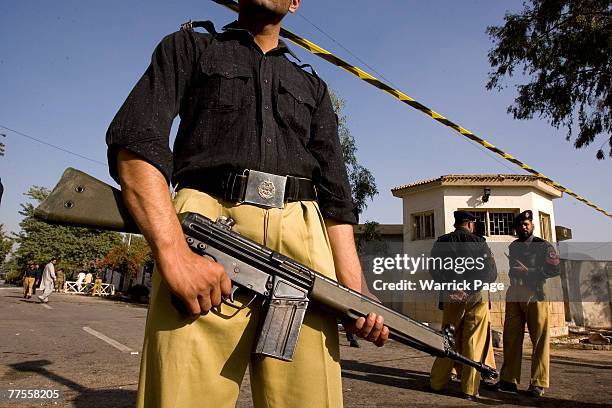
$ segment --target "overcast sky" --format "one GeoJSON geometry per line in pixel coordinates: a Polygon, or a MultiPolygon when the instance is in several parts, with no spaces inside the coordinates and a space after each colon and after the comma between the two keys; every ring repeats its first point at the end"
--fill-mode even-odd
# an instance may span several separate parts
{"type": "MultiPolygon", "coordinates": [[[[0,125],[91,159],[80,158],[0,127],[7,153],[0,160],[0,174],[5,190],[0,209],[0,222],[9,230],[18,231],[19,205],[26,199],[22,194],[32,185],[53,187],[64,169],[70,165],[109,182],[104,134],[116,111],[147,66],[153,49],[162,37],[174,31],[186,20],[211,19],[219,28],[236,18],[234,14],[208,0],[187,0],[176,2],[148,0],[89,2],[73,0],[36,1],[24,0],[0,3],[0,125]]],[[[285,26],[368,71],[366,67],[338,45],[346,47],[407,94],[611,212],[612,194],[610,183],[612,160],[596,161],[594,155],[600,144],[578,151],[565,138],[565,130],[551,128],[544,120],[516,121],[505,110],[513,99],[513,86],[502,92],[487,91],[487,53],[492,44],[484,31],[488,25],[500,24],[508,8],[519,9],[522,2],[475,0],[425,2],[409,1],[303,0],[297,15],[288,16],[285,26]],[[334,39],[327,37],[299,15],[311,21],[334,39]]],[[[467,173],[522,173],[519,168],[478,147],[428,117],[324,61],[290,44],[302,61],[309,63],[346,102],[347,122],[357,142],[359,161],[373,172],[380,192],[361,218],[385,223],[402,223],[401,200],[390,195],[391,187],[446,174],[467,173]]],[[[572,198],[555,199],[556,223],[573,229],[575,241],[612,241],[612,220],[572,198]]]]}

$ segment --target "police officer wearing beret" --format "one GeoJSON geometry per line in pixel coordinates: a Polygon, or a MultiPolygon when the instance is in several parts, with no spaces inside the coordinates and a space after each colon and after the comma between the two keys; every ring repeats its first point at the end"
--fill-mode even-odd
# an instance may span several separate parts
{"type": "MultiPolygon", "coordinates": [[[[287,13],[296,11],[301,0],[239,0],[239,19],[217,32],[211,22],[201,24],[209,33],[195,31],[190,24],[163,39],[154,52],[151,63],[114,119],[107,133],[109,167],[112,176],[121,183],[124,201],[150,245],[156,264],[141,363],[137,407],[222,407],[235,405],[244,374],[249,367],[254,406],[268,407],[338,407],[342,405],[341,375],[336,317],[314,307],[307,311],[292,363],[252,354],[262,304],[239,290],[232,305],[221,301],[230,294],[231,284],[222,266],[191,251],[186,243],[176,213],[193,212],[215,219],[221,215],[235,219],[235,231],[306,265],[360,293],[366,288],[354,243],[352,226],[357,220],[338,134],[338,128],[327,85],[316,75],[298,65],[291,51],[279,38],[281,22],[287,13]],[[182,316],[171,304],[171,293],[181,300],[192,316],[182,316]],[[169,133],[176,115],[181,119],[172,151],[169,145],[169,133]],[[176,196],[171,200],[167,183],[175,185],[176,196]]],[[[381,317],[371,314],[345,327],[381,347],[390,334],[381,317]]]]}
{"type": "Polygon", "coordinates": [[[509,393],[517,393],[517,384],[520,380],[523,340],[526,323],[533,346],[532,352],[530,384],[528,390],[529,395],[536,397],[542,396],[549,383],[549,303],[545,301],[544,284],[547,279],[559,275],[559,258],[555,249],[550,243],[534,235],[533,212],[527,209],[514,218],[514,227],[518,237],[509,247],[510,286],[507,292],[503,334],[504,360],[500,374],[499,391],[509,393]]]}
{"type": "MultiPolygon", "coordinates": [[[[494,282],[497,277],[497,270],[489,248],[482,238],[474,234],[476,219],[473,214],[467,211],[454,211],[455,231],[441,236],[435,242],[431,252],[431,258],[445,260],[449,258],[456,260],[461,259],[483,260],[484,268],[471,267],[463,269],[444,269],[434,262],[435,266],[430,272],[436,281],[443,283],[465,280],[473,285],[473,281],[494,282]]],[[[443,311],[443,327],[451,323],[455,328],[455,336],[460,340],[457,344],[458,352],[471,359],[484,362],[488,348],[489,334],[489,302],[483,298],[481,291],[476,291],[472,286],[472,290],[449,290],[440,292],[440,304],[443,311]]],[[[437,357],[431,369],[431,388],[435,391],[442,391],[448,383],[454,364],[451,359],[437,357]]],[[[481,375],[473,368],[463,365],[461,369],[461,387],[464,399],[475,400],[478,396],[481,375]]]]}

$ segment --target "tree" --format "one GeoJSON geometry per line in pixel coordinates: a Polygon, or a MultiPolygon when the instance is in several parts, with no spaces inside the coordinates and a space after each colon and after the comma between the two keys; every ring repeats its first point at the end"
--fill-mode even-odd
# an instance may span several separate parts
{"type": "MultiPolygon", "coordinates": [[[[330,95],[333,107],[338,119],[338,127],[340,140],[345,163],[347,168],[349,182],[351,187],[352,197],[359,215],[366,209],[368,200],[372,200],[378,192],[375,182],[375,178],[369,170],[358,163],[356,155],[357,148],[356,143],[347,125],[346,116],[342,113],[345,106],[345,100],[340,97],[330,90],[330,95]]],[[[367,241],[380,240],[381,238],[377,231],[378,222],[373,221],[367,221],[364,223],[365,233],[357,236],[356,241],[356,246],[359,252],[367,241]]]]}
{"type": "Polygon", "coordinates": [[[144,237],[132,235],[129,239],[116,244],[100,261],[97,266],[102,267],[107,267],[122,273],[126,273],[132,277],[136,275],[141,266],[150,267],[153,263],[153,259],[151,251],[144,237]]]}
{"type": "Polygon", "coordinates": [[[346,116],[342,113],[345,106],[345,100],[338,96],[331,90],[330,95],[333,107],[338,119],[338,127],[340,140],[345,163],[347,168],[349,182],[351,187],[353,199],[359,215],[367,208],[367,201],[372,199],[378,192],[375,182],[375,178],[370,171],[359,164],[356,157],[357,148],[354,138],[351,134],[347,125],[346,116]]]}
{"type": "Polygon", "coordinates": [[[517,85],[518,95],[508,110],[517,119],[530,119],[536,114],[547,119],[554,128],[567,127],[567,140],[572,139],[572,130],[577,118],[578,134],[574,141],[575,148],[581,148],[593,143],[599,135],[603,134],[604,140],[596,154],[597,159],[604,159],[604,144],[609,143],[609,154],[612,158],[612,116],[611,112],[612,96],[610,90],[612,70],[610,46],[612,40],[610,0],[525,0],[523,11],[515,14],[506,13],[504,26],[491,26],[486,29],[494,44],[488,55],[490,64],[494,71],[489,74],[488,89],[501,89],[502,79],[513,76],[516,70],[520,69],[530,82],[517,85]]]}
{"type": "MultiPolygon", "coordinates": [[[[94,260],[102,258],[109,252],[111,248],[121,241],[121,235],[115,232],[102,231],[86,228],[50,224],[34,216],[34,205],[29,202],[21,204],[22,210],[18,212],[24,217],[20,223],[20,232],[13,237],[20,247],[15,251],[16,266],[21,269],[29,262],[45,263],[54,258],[59,259],[61,267],[67,270],[75,270],[86,267],[94,260]]],[[[38,204],[49,195],[49,190],[43,187],[33,186],[24,195],[38,204]]]]}
{"type": "Polygon", "coordinates": [[[13,244],[12,240],[5,234],[3,228],[4,228],[3,224],[0,224],[0,265],[3,264],[6,259],[6,257],[10,252],[12,248],[13,244]]]}

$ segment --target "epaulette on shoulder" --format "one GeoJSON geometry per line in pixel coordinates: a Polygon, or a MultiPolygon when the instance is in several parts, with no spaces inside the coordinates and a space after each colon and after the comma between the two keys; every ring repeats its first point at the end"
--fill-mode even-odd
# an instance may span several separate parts
{"type": "Polygon", "coordinates": [[[210,20],[202,21],[194,21],[190,20],[180,25],[180,30],[192,30],[195,28],[203,28],[209,33],[213,35],[219,34],[218,33],[214,25],[210,20]]]}

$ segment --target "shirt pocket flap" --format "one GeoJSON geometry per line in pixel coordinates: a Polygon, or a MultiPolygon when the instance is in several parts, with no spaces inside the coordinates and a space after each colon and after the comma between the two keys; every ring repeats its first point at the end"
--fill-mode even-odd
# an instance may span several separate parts
{"type": "Polygon", "coordinates": [[[284,79],[280,79],[279,84],[280,88],[285,91],[294,98],[296,102],[300,104],[304,104],[309,106],[311,110],[315,107],[316,103],[314,98],[309,90],[291,81],[284,79]]]}
{"type": "Polygon", "coordinates": [[[227,79],[242,78],[248,78],[252,76],[251,70],[247,67],[243,67],[235,64],[227,65],[207,64],[202,66],[202,71],[205,75],[210,76],[218,76],[223,77],[227,79]]]}

